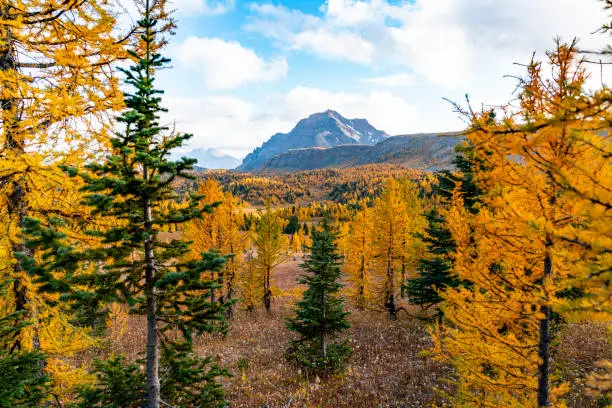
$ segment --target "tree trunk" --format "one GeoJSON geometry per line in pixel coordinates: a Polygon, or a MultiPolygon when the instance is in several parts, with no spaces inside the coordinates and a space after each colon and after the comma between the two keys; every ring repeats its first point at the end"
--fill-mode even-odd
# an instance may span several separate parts
{"type": "Polygon", "coordinates": [[[321,354],[324,359],[328,358],[327,357],[326,341],[325,337],[326,327],[326,293],[324,289],[322,291],[322,320],[320,336],[320,340],[321,354]]]}
{"type": "MultiPolygon", "coordinates": [[[[551,341],[550,330],[551,307],[547,304],[541,306],[541,311],[545,317],[540,321],[538,354],[541,360],[538,372],[538,391],[537,395],[539,407],[550,407],[550,401],[550,345],[551,341]]],[[[552,276],[552,261],[549,254],[544,258],[544,280],[552,276]]],[[[549,301],[547,295],[546,301],[549,301]]]]}
{"type": "Polygon", "coordinates": [[[405,275],[406,267],[404,262],[402,262],[401,275],[401,286],[400,284],[401,292],[401,298],[405,298],[406,297],[405,288],[405,275]]]}
{"type": "MultiPolygon", "coordinates": [[[[153,241],[154,237],[153,233],[152,222],[151,207],[148,199],[144,199],[145,228],[149,234],[145,242],[146,305],[147,309],[147,351],[146,360],[148,408],[160,408],[160,403],[159,354],[159,341],[157,327],[157,304],[156,271],[154,262],[153,241]]],[[[147,176],[145,168],[145,179],[147,176]]]]}
{"type": "Polygon", "coordinates": [[[226,286],[227,284],[226,295],[226,300],[227,304],[226,309],[226,319],[233,319],[233,297],[235,274],[234,269],[233,260],[231,260],[232,264],[229,269],[226,273],[227,279],[226,286]]]}
{"type": "Polygon", "coordinates": [[[361,258],[360,273],[360,280],[358,288],[358,308],[362,310],[365,309],[365,258],[362,254],[361,258]]]}
{"type": "MultiPolygon", "coordinates": [[[[3,150],[12,151],[15,156],[26,156],[24,141],[20,139],[17,127],[19,121],[18,110],[18,104],[15,98],[8,97],[0,100],[0,108],[2,112],[2,126],[5,134],[3,150]]],[[[11,191],[7,198],[7,210],[10,224],[15,221],[20,229],[29,213],[27,198],[27,188],[24,182],[24,177],[12,176],[11,184],[11,191]]],[[[24,277],[24,272],[19,263],[15,262],[13,266],[14,276],[13,290],[15,311],[22,313],[22,320],[32,316],[28,312],[29,301],[24,277]]],[[[6,29],[1,34],[4,44],[0,46],[0,72],[4,72],[17,70],[16,52],[10,30],[6,29]]],[[[23,242],[13,242],[11,246],[12,256],[19,251],[27,256],[33,256],[32,251],[27,248],[23,242]]],[[[32,350],[40,350],[40,343],[36,326],[34,328],[32,342],[32,350]]],[[[23,348],[22,339],[17,335],[11,349],[17,351],[23,348]]],[[[0,11],[0,18],[8,20],[9,8],[8,3],[0,11]]],[[[6,82],[0,85],[9,95],[16,85],[6,82]]],[[[41,361],[41,371],[45,366],[45,362],[41,361]]]]}
{"type": "Polygon", "coordinates": [[[391,256],[389,255],[388,259],[387,268],[387,277],[385,298],[385,302],[384,306],[388,309],[389,313],[390,319],[395,320],[397,315],[397,311],[395,306],[394,293],[394,279],[393,275],[394,273],[391,256]]]}
{"type": "Polygon", "coordinates": [[[266,311],[266,312],[270,313],[271,311],[271,294],[272,296],[270,285],[270,281],[271,269],[268,265],[265,275],[264,280],[264,304],[266,311]]]}
{"type": "MultiPolygon", "coordinates": [[[[547,302],[541,306],[540,310],[545,317],[540,321],[538,352],[541,362],[538,368],[538,388],[537,393],[538,407],[551,407],[550,394],[550,358],[551,336],[550,332],[551,314],[551,308],[549,304],[550,298],[548,293],[545,293],[544,301],[547,302]]],[[[551,250],[554,244],[551,236],[547,234],[545,245],[547,252],[543,263],[543,280],[542,284],[546,285],[547,281],[553,278],[553,265],[551,255],[551,250]]],[[[547,173],[550,189],[549,194],[549,203],[551,210],[547,217],[554,222],[555,216],[555,208],[557,200],[557,191],[550,170],[547,173]]]]}

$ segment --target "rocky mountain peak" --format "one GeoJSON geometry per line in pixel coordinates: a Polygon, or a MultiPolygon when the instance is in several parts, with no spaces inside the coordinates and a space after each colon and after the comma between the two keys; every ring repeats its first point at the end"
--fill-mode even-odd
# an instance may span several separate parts
{"type": "Polygon", "coordinates": [[[277,155],[296,149],[319,147],[330,147],[353,144],[364,145],[373,145],[387,138],[386,132],[376,129],[366,119],[348,119],[337,112],[329,109],[325,111],[313,114],[299,121],[295,127],[288,133],[277,133],[260,147],[256,149],[245,158],[238,170],[253,170],[262,168],[266,161],[277,155]]]}

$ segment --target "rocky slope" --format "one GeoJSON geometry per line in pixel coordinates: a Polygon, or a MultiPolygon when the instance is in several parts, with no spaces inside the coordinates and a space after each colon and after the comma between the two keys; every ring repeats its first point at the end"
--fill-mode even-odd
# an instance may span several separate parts
{"type": "Polygon", "coordinates": [[[452,161],[454,157],[454,148],[463,139],[455,133],[446,133],[444,134],[415,134],[390,137],[372,146],[352,144],[323,148],[296,149],[274,156],[265,162],[262,169],[267,170],[294,171],[321,168],[342,168],[373,163],[382,163],[399,164],[409,167],[422,170],[436,170],[452,168],[452,161]]]}
{"type": "Polygon", "coordinates": [[[290,133],[277,133],[261,146],[257,148],[244,159],[238,170],[248,171],[261,169],[272,157],[297,149],[312,148],[328,148],[343,145],[367,146],[376,144],[384,140],[388,137],[386,133],[375,128],[364,119],[347,119],[335,111],[330,110],[314,114],[300,121],[290,133]]]}

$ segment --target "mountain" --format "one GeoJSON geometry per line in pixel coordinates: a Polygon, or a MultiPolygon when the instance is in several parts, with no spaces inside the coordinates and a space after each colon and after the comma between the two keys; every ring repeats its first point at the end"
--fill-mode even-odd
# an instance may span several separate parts
{"type": "Polygon", "coordinates": [[[336,111],[329,110],[314,114],[305,119],[300,120],[290,133],[278,133],[274,135],[260,147],[256,148],[253,152],[246,156],[238,170],[248,171],[262,168],[267,161],[277,155],[296,149],[319,147],[327,148],[342,145],[373,145],[387,138],[386,133],[375,128],[364,119],[346,119],[336,111]]]}
{"type": "Polygon", "coordinates": [[[181,155],[186,157],[198,159],[197,167],[211,169],[233,169],[240,165],[240,160],[215,149],[211,148],[208,149],[198,148],[181,155]]]}
{"type": "Polygon", "coordinates": [[[432,133],[428,134],[414,134],[389,137],[373,146],[359,145],[345,145],[327,148],[296,149],[274,156],[263,165],[264,170],[296,171],[323,168],[343,168],[367,164],[378,163],[400,164],[409,167],[422,170],[432,170],[451,169],[454,156],[454,147],[464,139],[456,133],[445,133],[437,134],[432,133]]]}

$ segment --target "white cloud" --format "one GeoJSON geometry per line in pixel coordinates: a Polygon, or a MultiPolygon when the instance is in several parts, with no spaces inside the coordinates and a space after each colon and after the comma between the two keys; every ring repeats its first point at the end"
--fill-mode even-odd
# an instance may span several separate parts
{"type": "MultiPolygon", "coordinates": [[[[251,100],[213,93],[205,97],[189,99],[168,99],[169,118],[177,118],[177,129],[195,133],[190,147],[214,147],[231,154],[243,156],[277,132],[288,132],[298,120],[316,112],[333,109],[348,117],[366,118],[376,127],[392,134],[399,134],[460,129],[461,123],[442,97],[459,100],[468,92],[475,107],[482,102],[493,104],[507,102],[516,83],[511,79],[503,79],[504,74],[522,74],[524,68],[515,66],[513,62],[527,62],[535,50],[539,56],[554,45],[553,39],[557,34],[568,40],[578,35],[583,48],[598,49],[608,42],[609,37],[589,34],[607,20],[599,0],[393,0],[326,0],[319,14],[310,14],[271,4],[250,5],[251,14],[243,28],[252,33],[258,33],[269,39],[282,52],[307,52],[326,59],[347,61],[376,68],[371,76],[342,78],[344,83],[351,81],[363,87],[360,91],[334,92],[316,87],[296,86],[284,93],[251,100]]],[[[175,59],[202,74],[205,85],[212,90],[229,90],[245,84],[275,81],[285,77],[288,71],[286,58],[264,57],[238,43],[212,38],[192,37],[173,50],[175,59]]],[[[604,79],[611,83],[609,73],[604,72],[604,79]]]]}
{"type": "Polygon", "coordinates": [[[359,81],[368,84],[388,88],[401,88],[410,86],[415,85],[417,79],[415,75],[409,74],[395,74],[393,75],[367,78],[363,78],[359,81]]]}
{"type": "Polygon", "coordinates": [[[266,139],[288,125],[276,118],[261,116],[255,104],[237,97],[213,95],[199,98],[164,98],[164,104],[170,111],[164,116],[167,121],[176,123],[176,129],[181,132],[191,133],[195,136],[189,142],[189,149],[200,147],[219,149],[227,153],[238,157],[246,154],[255,147],[257,143],[266,139]]]}
{"type": "Polygon", "coordinates": [[[266,60],[258,55],[252,50],[234,41],[226,41],[216,38],[207,38],[189,37],[181,44],[173,49],[173,53],[176,59],[187,67],[201,72],[204,84],[210,89],[221,90],[232,89],[245,84],[264,82],[271,82],[287,76],[288,66],[286,59],[282,57],[266,60]]]}
{"type": "Polygon", "coordinates": [[[345,60],[366,65],[371,63],[374,52],[373,45],[354,33],[344,32],[335,33],[320,29],[300,33],[296,35],[291,48],[298,50],[308,50],[321,56],[328,59],[332,59],[345,60]]]}
{"type": "Polygon", "coordinates": [[[558,35],[567,40],[578,35],[584,48],[597,49],[607,43],[607,36],[591,34],[607,20],[599,0],[423,0],[396,2],[385,0],[327,0],[321,8],[322,16],[310,15],[283,7],[266,4],[251,7],[254,15],[244,29],[259,33],[290,49],[304,50],[328,59],[336,59],[385,68],[408,67],[423,80],[450,90],[481,91],[492,96],[496,91],[507,93],[512,87],[498,87],[503,75],[516,72],[515,62],[527,62],[534,51],[541,53],[553,46],[553,38],[558,35]]]}
{"type": "Polygon", "coordinates": [[[175,8],[179,14],[194,13],[209,15],[219,15],[224,14],[234,9],[235,5],[235,0],[172,0],[171,7],[175,8]]]}
{"type": "Polygon", "coordinates": [[[354,26],[375,21],[380,10],[382,3],[381,1],[373,2],[350,0],[328,0],[326,4],[323,5],[322,10],[326,13],[329,18],[333,19],[336,24],[342,26],[354,26]]]}

